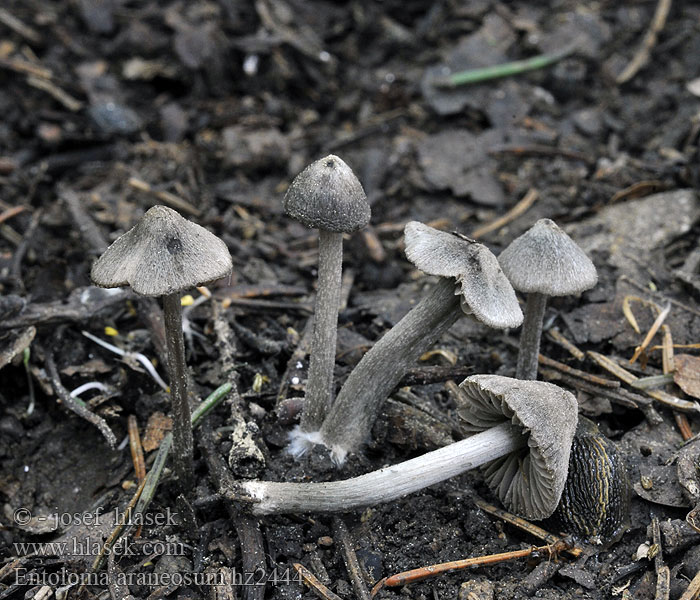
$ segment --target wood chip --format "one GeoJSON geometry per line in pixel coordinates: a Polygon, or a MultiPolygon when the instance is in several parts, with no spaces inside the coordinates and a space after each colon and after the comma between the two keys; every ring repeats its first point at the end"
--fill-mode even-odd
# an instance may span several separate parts
{"type": "Polygon", "coordinates": [[[145,433],[143,437],[142,446],[145,452],[149,452],[158,448],[162,440],[167,433],[172,430],[172,419],[161,412],[155,412],[149,417],[145,433]]]}

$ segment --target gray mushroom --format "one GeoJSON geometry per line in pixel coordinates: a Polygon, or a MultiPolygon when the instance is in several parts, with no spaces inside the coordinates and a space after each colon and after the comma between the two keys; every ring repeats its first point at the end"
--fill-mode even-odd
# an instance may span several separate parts
{"type": "Polygon", "coordinates": [[[175,467],[183,489],[190,490],[193,483],[193,446],[182,326],[181,291],[228,276],[232,268],[231,256],[224,242],[202,227],[185,219],[175,211],[164,206],[153,206],[135,226],[116,240],[93,265],[90,276],[97,286],[108,288],[128,285],[138,294],[146,296],[162,296],[163,302],[170,382],[174,419],[175,467]]]}
{"type": "Polygon", "coordinates": [[[491,487],[510,510],[527,518],[537,519],[549,516],[555,509],[566,480],[569,455],[577,419],[577,404],[573,395],[549,383],[516,380],[500,376],[478,375],[468,378],[462,385],[465,402],[461,412],[479,433],[416,458],[347,480],[321,483],[296,483],[253,481],[242,483],[231,495],[232,500],[252,503],[251,510],[257,514],[269,514],[311,512],[340,512],[391,501],[484,464],[491,487]]]}
{"type": "Polygon", "coordinates": [[[517,379],[537,379],[538,358],[542,326],[547,297],[579,294],[597,284],[597,272],[592,262],[574,241],[550,219],[541,219],[526,232],[515,240],[500,254],[498,259],[504,272],[515,289],[528,295],[521,335],[516,375],[517,379]]]}
{"type": "Polygon", "coordinates": [[[529,519],[542,519],[551,515],[556,508],[566,482],[571,445],[576,430],[578,405],[574,395],[553,384],[537,381],[526,381],[495,375],[477,375],[467,378],[461,385],[463,404],[457,411],[474,432],[486,431],[506,421],[529,433],[528,446],[519,452],[514,452],[499,458],[486,465],[484,471],[488,485],[510,511],[529,519]]]}
{"type": "Polygon", "coordinates": [[[284,201],[285,212],[308,227],[319,230],[318,284],[314,315],[313,339],[303,412],[299,429],[296,433],[297,443],[292,446],[294,453],[302,453],[306,447],[305,440],[318,431],[334,396],[333,375],[335,360],[338,313],[341,287],[343,233],[352,233],[368,224],[370,217],[370,208],[362,186],[348,165],[337,156],[329,155],[309,165],[295,178],[287,191],[284,201]]]}
{"type": "Polygon", "coordinates": [[[442,232],[418,222],[409,222],[405,228],[406,255],[420,270],[442,278],[421,302],[417,305],[370,349],[349,376],[324,422],[320,432],[320,442],[331,449],[334,460],[342,464],[347,453],[357,450],[369,435],[380,406],[412,364],[441,337],[458,318],[465,313],[493,328],[508,328],[520,326],[523,317],[512,287],[503,273],[496,258],[485,246],[458,234],[442,232]]]}

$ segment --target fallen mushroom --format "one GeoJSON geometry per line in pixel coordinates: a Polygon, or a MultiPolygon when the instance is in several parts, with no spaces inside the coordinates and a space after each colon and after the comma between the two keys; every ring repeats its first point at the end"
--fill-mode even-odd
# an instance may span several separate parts
{"type": "Polygon", "coordinates": [[[369,350],[348,377],[321,428],[319,441],[330,448],[335,461],[342,464],[347,453],[357,450],[368,437],[382,403],[414,362],[437,341],[461,315],[468,314],[492,328],[508,328],[520,326],[523,317],[513,289],[500,267],[496,258],[485,246],[458,234],[443,232],[418,222],[409,222],[405,228],[406,256],[422,271],[442,278],[423,299],[369,350]]]}
{"type": "Polygon", "coordinates": [[[567,479],[570,451],[578,420],[578,403],[571,393],[553,384],[542,382],[520,380],[496,375],[481,375],[467,378],[460,384],[462,405],[458,409],[459,416],[467,422],[470,430],[477,432],[487,430],[503,420],[503,415],[513,415],[529,433],[529,453],[512,453],[495,460],[485,467],[484,474],[488,485],[510,511],[527,519],[542,519],[551,515],[556,508],[567,479]]]}
{"type": "Polygon", "coordinates": [[[391,501],[479,466],[486,465],[487,479],[493,490],[510,510],[526,518],[539,519],[549,516],[555,509],[566,480],[570,450],[577,420],[577,403],[572,394],[547,382],[523,381],[492,375],[478,375],[467,378],[461,385],[468,405],[463,407],[461,413],[481,433],[410,460],[350,479],[324,483],[297,483],[250,481],[242,483],[230,493],[231,499],[252,503],[251,511],[258,515],[306,512],[340,512],[391,501]]]}
{"type": "Polygon", "coordinates": [[[547,297],[578,294],[594,286],[597,282],[597,273],[594,265],[578,245],[550,219],[540,219],[526,232],[515,240],[500,254],[498,259],[504,272],[515,289],[528,295],[521,334],[516,374],[517,379],[537,379],[539,348],[547,297]]]}
{"type": "Polygon", "coordinates": [[[148,210],[138,223],[114,242],[93,265],[90,276],[97,286],[109,288],[130,285],[135,293],[146,296],[162,296],[168,355],[168,364],[174,419],[175,468],[184,491],[191,489],[193,482],[193,443],[182,325],[180,292],[226,276],[231,272],[232,264],[229,252],[223,241],[202,227],[185,219],[175,211],[164,206],[155,206],[148,210]]]}
{"type": "Polygon", "coordinates": [[[370,217],[370,208],[362,186],[348,165],[337,156],[329,155],[307,166],[293,181],[284,197],[284,208],[286,213],[308,227],[319,230],[318,284],[314,314],[313,337],[304,406],[299,429],[294,432],[290,449],[293,454],[302,454],[317,434],[334,396],[333,379],[336,347],[337,323],[341,289],[343,233],[352,233],[368,224],[370,217]]]}

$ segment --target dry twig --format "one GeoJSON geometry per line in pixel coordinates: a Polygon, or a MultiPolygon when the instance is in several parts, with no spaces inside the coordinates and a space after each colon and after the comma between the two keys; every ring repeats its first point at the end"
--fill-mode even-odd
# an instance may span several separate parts
{"type": "Polygon", "coordinates": [[[540,195],[536,189],[530,188],[524,197],[502,216],[472,231],[469,237],[477,239],[491,232],[496,231],[526,212],[534,203],[540,195]]]}
{"type": "Polygon", "coordinates": [[[24,206],[16,206],[3,211],[0,215],[0,223],[1,223],[19,214],[28,208],[24,206]]]}
{"type": "Polygon", "coordinates": [[[552,328],[547,331],[547,336],[554,342],[569,352],[576,360],[582,360],[585,358],[585,354],[567,338],[556,328],[552,328]]]}
{"type": "Polygon", "coordinates": [[[665,189],[664,183],[659,180],[643,180],[635,183],[613,194],[610,200],[610,204],[614,204],[623,200],[627,200],[641,198],[654,193],[659,192],[665,189]]]}
{"type": "Polygon", "coordinates": [[[437,575],[476,566],[483,566],[495,564],[500,562],[542,554],[550,558],[557,556],[559,552],[565,551],[569,547],[569,543],[563,539],[556,543],[524,549],[475,557],[422,567],[396,574],[379,581],[372,590],[372,598],[384,587],[395,587],[417,582],[437,575]]]}
{"type": "Polygon", "coordinates": [[[27,74],[46,79],[52,78],[52,72],[48,69],[34,64],[30,62],[12,57],[8,57],[0,56],[0,67],[8,69],[18,73],[27,74]]]}
{"type": "Polygon", "coordinates": [[[146,472],[144,456],[139,433],[137,420],[134,415],[129,415],[128,420],[128,425],[129,443],[135,474],[140,484],[146,478],[146,472]]]}
{"type": "Polygon", "coordinates": [[[324,600],[342,600],[339,596],[334,593],[316,578],[314,574],[305,567],[299,563],[294,563],[293,566],[297,571],[301,577],[303,581],[316,595],[324,600]]]}
{"type": "Polygon", "coordinates": [[[83,102],[76,99],[55,84],[51,80],[31,75],[28,76],[26,81],[31,86],[46,92],[66,108],[72,112],[79,112],[83,107],[83,102]]]}
{"type": "MultiPolygon", "coordinates": [[[[696,402],[683,400],[661,390],[645,390],[645,393],[649,396],[673,409],[685,412],[700,412],[700,405],[696,402]]],[[[588,351],[588,355],[600,366],[604,369],[613,374],[626,383],[630,384],[639,378],[623,368],[609,358],[603,355],[593,351],[588,351]]]]}
{"type": "Polygon", "coordinates": [[[15,32],[23,37],[30,42],[37,44],[40,44],[42,40],[41,35],[31,27],[27,25],[4,8],[0,8],[0,21],[15,32]]]}
{"type": "MultiPolygon", "coordinates": [[[[663,372],[666,376],[672,374],[675,369],[673,342],[671,331],[669,325],[662,325],[663,334],[662,357],[663,372]]],[[[675,410],[673,413],[675,421],[683,439],[686,441],[692,438],[693,434],[690,427],[690,423],[686,415],[675,410]]]]}
{"type": "Polygon", "coordinates": [[[672,305],[668,304],[658,315],[641,344],[641,345],[636,348],[634,353],[629,362],[633,364],[637,359],[646,349],[656,333],[670,312],[671,306],[672,305]]]}
{"type": "Polygon", "coordinates": [[[540,371],[542,375],[547,381],[560,382],[567,386],[580,390],[592,395],[606,398],[610,401],[626,408],[638,409],[643,413],[647,421],[651,424],[656,425],[660,424],[663,420],[661,416],[655,409],[651,400],[643,396],[628,391],[622,388],[612,388],[602,387],[577,378],[569,376],[564,373],[541,367],[540,371]]]}
{"type": "Polygon", "coordinates": [[[107,241],[94,221],[91,216],[85,209],[78,194],[71,190],[65,187],[61,187],[58,192],[60,197],[65,203],[72,218],[73,223],[76,225],[82,237],[92,248],[96,254],[100,254],[104,252],[109,245],[107,241]]]}
{"type": "Polygon", "coordinates": [[[632,59],[621,73],[616,77],[616,84],[623,84],[631,80],[647,63],[651,55],[652,50],[656,44],[658,35],[664,28],[672,4],[672,0],[659,0],[652,21],[640,47],[632,59]]]}
{"type": "Polygon", "coordinates": [[[157,199],[161,201],[165,204],[180,211],[191,215],[197,217],[201,216],[201,211],[185,200],[167,191],[154,189],[151,185],[146,182],[135,177],[130,177],[128,181],[129,186],[135,189],[152,195],[157,199]]]}
{"type": "Polygon", "coordinates": [[[581,370],[570,367],[565,364],[540,354],[538,356],[538,360],[540,364],[551,367],[575,377],[582,379],[590,383],[604,387],[613,388],[619,388],[620,386],[619,382],[593,375],[581,370]]]}
{"type": "Polygon", "coordinates": [[[131,519],[131,515],[134,508],[141,495],[146,484],[145,478],[139,486],[128,504],[121,520],[115,527],[103,545],[100,551],[93,561],[92,570],[96,572],[101,568],[106,557],[111,554],[111,549],[114,544],[119,538],[125,527],[129,526],[131,519]]]}
{"type": "Polygon", "coordinates": [[[71,396],[70,392],[62,385],[55,361],[51,352],[47,350],[45,361],[46,370],[49,375],[52,386],[57,395],[65,406],[70,410],[96,427],[105,438],[110,447],[114,449],[117,441],[115,436],[104,419],[94,413],[80,400],[71,396]]]}
{"type": "MultiPolygon", "coordinates": [[[[671,304],[678,307],[687,312],[700,317],[700,310],[685,304],[673,298],[668,298],[664,296],[661,293],[652,291],[646,286],[631,278],[626,275],[620,275],[620,281],[625,281],[637,289],[641,292],[657,298],[662,302],[671,304]]],[[[650,302],[639,298],[639,300],[650,305],[650,302]]]]}
{"type": "MultiPolygon", "coordinates": [[[[477,497],[473,501],[478,507],[486,513],[501,519],[507,523],[516,527],[527,533],[532,535],[549,545],[553,545],[564,541],[562,537],[557,536],[534,524],[503,509],[490,504],[477,497]]],[[[582,553],[582,549],[575,546],[570,546],[564,550],[573,557],[579,557],[582,553]]]]}
{"type": "Polygon", "coordinates": [[[700,570],[694,577],[685,591],[679,600],[697,600],[700,596],[700,570]]]}
{"type": "Polygon", "coordinates": [[[335,537],[340,540],[342,548],[343,557],[355,591],[360,600],[370,600],[370,594],[363,579],[361,569],[355,552],[353,539],[347,527],[340,517],[335,517],[333,521],[335,537]]]}
{"type": "MultiPolygon", "coordinates": [[[[227,502],[227,510],[236,530],[241,547],[241,556],[243,572],[248,573],[266,573],[266,567],[263,537],[259,524],[256,520],[238,512],[231,504],[227,502]]],[[[227,491],[234,487],[233,476],[215,446],[213,435],[209,427],[204,427],[200,439],[200,443],[209,471],[210,480],[220,495],[226,496],[227,491]]],[[[265,585],[244,586],[243,593],[244,600],[262,600],[265,594],[265,585]]],[[[240,398],[234,388],[234,403],[240,402],[240,398]]],[[[263,579],[262,584],[266,583],[263,579]]]]}

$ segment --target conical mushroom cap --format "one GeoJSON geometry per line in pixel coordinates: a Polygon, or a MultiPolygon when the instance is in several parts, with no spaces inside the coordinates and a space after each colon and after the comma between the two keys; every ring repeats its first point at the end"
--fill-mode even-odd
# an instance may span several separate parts
{"type": "Polygon", "coordinates": [[[542,519],[551,515],[557,506],[566,482],[570,451],[578,419],[576,399],[571,393],[547,382],[519,380],[495,375],[475,375],[467,378],[459,385],[464,393],[458,413],[475,432],[483,431],[508,420],[528,437],[528,444],[526,448],[491,462],[485,466],[484,473],[488,485],[510,511],[528,519],[542,519]]]}
{"type": "Polygon", "coordinates": [[[597,284],[597,273],[594,265],[579,246],[551,219],[540,219],[526,232],[514,240],[500,255],[498,259],[504,272],[516,290],[526,293],[538,292],[548,296],[561,296],[581,293],[597,284]]]}
{"type": "Polygon", "coordinates": [[[116,240],[93,265],[90,277],[97,286],[109,288],[130,285],[136,293],[146,296],[163,296],[222,278],[231,272],[232,262],[230,254],[224,242],[204,228],[184,218],[175,211],[164,206],[155,206],[148,210],[135,226],[116,240]]]}
{"type": "Polygon", "coordinates": [[[406,257],[418,268],[426,273],[438,276],[455,278],[460,286],[456,293],[461,295],[462,309],[490,327],[503,329],[517,327],[523,322],[523,315],[512,287],[502,270],[496,258],[486,246],[458,234],[443,232],[418,222],[412,221],[405,226],[406,257]]]}
{"type": "Polygon", "coordinates": [[[283,203],[286,213],[308,227],[340,233],[350,233],[367,225],[371,215],[370,207],[361,184],[348,165],[336,155],[328,155],[306,167],[293,181],[287,191],[283,203]]]}

